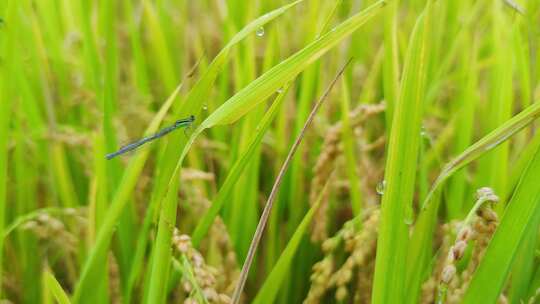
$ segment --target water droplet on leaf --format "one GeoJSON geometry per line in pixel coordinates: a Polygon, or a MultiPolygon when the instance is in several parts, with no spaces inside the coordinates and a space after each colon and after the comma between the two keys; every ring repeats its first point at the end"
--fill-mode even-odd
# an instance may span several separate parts
{"type": "Polygon", "coordinates": [[[404,221],[405,224],[409,226],[413,224],[413,219],[411,218],[405,218],[404,221]]]}
{"type": "Polygon", "coordinates": [[[420,135],[423,140],[430,146],[432,146],[433,142],[431,134],[427,131],[425,127],[422,124],[421,128],[420,135]]]}
{"type": "Polygon", "coordinates": [[[385,191],[386,185],[386,181],[384,180],[380,182],[379,182],[376,187],[376,191],[379,195],[383,195],[385,191]]]}
{"type": "Polygon", "coordinates": [[[264,36],[265,32],[264,27],[260,26],[262,27],[260,27],[256,30],[256,34],[259,38],[260,37],[264,36]]]}
{"type": "Polygon", "coordinates": [[[405,224],[409,226],[413,224],[414,222],[414,213],[413,208],[410,204],[406,209],[404,221],[405,224]]]}

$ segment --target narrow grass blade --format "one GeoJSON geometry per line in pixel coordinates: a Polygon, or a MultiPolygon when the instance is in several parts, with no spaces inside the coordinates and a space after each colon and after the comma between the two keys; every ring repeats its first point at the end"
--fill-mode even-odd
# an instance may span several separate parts
{"type": "Polygon", "coordinates": [[[145,265],[145,256],[151,228],[152,222],[154,218],[155,213],[155,209],[157,204],[155,201],[151,201],[149,208],[147,208],[142,225],[141,229],[139,231],[139,238],[136,245],[131,269],[124,290],[124,301],[127,303],[132,303],[131,299],[133,298],[133,291],[135,287],[141,273],[145,265]]]}
{"type": "MultiPolygon", "coordinates": [[[[306,209],[308,207],[306,194],[308,187],[304,160],[301,156],[306,154],[307,147],[300,146],[296,156],[292,161],[289,171],[285,177],[284,189],[280,192],[281,201],[298,202],[289,208],[289,217],[286,229],[286,236],[290,237],[296,229],[302,219],[306,209]]],[[[298,86],[298,98],[294,122],[291,131],[295,134],[299,132],[303,127],[304,122],[310,112],[312,103],[315,98],[320,86],[321,61],[319,59],[302,72],[298,86]]],[[[319,37],[327,32],[330,27],[338,8],[342,7],[342,1],[336,1],[326,4],[320,1],[312,4],[306,13],[305,22],[314,25],[307,28],[305,38],[305,43],[311,43],[319,37]],[[315,25],[321,11],[325,11],[326,16],[320,19],[324,21],[319,30],[315,25]]],[[[299,264],[297,271],[291,275],[290,280],[292,286],[286,287],[294,289],[296,282],[295,277],[305,272],[299,264]]],[[[293,139],[287,139],[287,143],[293,139]]],[[[275,229],[275,227],[269,227],[269,229],[275,229]]]]}
{"type": "MultiPolygon", "coordinates": [[[[463,43],[466,54],[462,56],[460,75],[461,86],[463,89],[459,96],[459,103],[457,103],[457,117],[454,124],[456,129],[452,148],[455,153],[459,153],[469,147],[471,143],[474,130],[473,126],[474,118],[474,113],[477,100],[475,93],[477,88],[478,70],[476,66],[476,60],[477,46],[470,47],[466,44],[471,40],[468,36],[467,43],[463,43]]],[[[446,205],[449,219],[455,219],[461,216],[467,183],[466,178],[466,172],[459,172],[449,181],[448,202],[453,202],[446,205]]]]}
{"type": "Polygon", "coordinates": [[[284,175],[289,166],[289,165],[303,138],[308,127],[309,127],[322,103],[328,96],[331,90],[348,65],[352,61],[352,57],[341,69],[336,76],[327,89],[314,106],[305,123],[303,128],[297,136],[277,176],[262,213],[254,235],[245,261],[233,294],[232,301],[233,304],[237,304],[240,300],[240,296],[244,287],[253,259],[266,225],[276,197],[278,191],[283,180],[284,175]]]}
{"type": "MultiPolygon", "coordinates": [[[[257,200],[258,179],[255,177],[260,175],[260,148],[256,148],[255,157],[245,169],[234,188],[232,195],[230,197],[231,204],[227,206],[227,216],[223,218],[228,228],[229,234],[239,260],[243,260],[247,251],[251,235],[255,231],[258,208],[257,204],[252,203],[257,200]]],[[[236,83],[241,87],[246,85],[256,77],[256,68],[257,64],[256,55],[256,41],[259,36],[255,35],[255,37],[251,36],[241,45],[235,51],[236,55],[233,63],[235,74],[236,83]]],[[[260,106],[255,109],[245,118],[237,128],[233,128],[233,138],[235,139],[231,144],[232,149],[231,153],[232,159],[236,159],[246,148],[254,130],[264,114],[264,107],[260,106]]],[[[253,11],[255,7],[253,2],[248,2],[246,5],[247,12],[253,11]]],[[[271,55],[272,52],[265,51],[265,56],[271,55]]]]}
{"type": "Polygon", "coordinates": [[[540,267],[536,266],[533,270],[533,274],[531,278],[529,289],[528,288],[527,298],[530,299],[534,297],[536,298],[538,295],[537,296],[537,291],[540,287],[540,267]]]}
{"type": "MultiPolygon", "coordinates": [[[[83,267],[74,295],[74,301],[76,304],[80,300],[84,303],[84,294],[94,292],[92,287],[95,283],[95,277],[100,274],[94,270],[101,264],[106,263],[106,255],[112,236],[114,232],[114,228],[125,206],[135,187],[138,178],[141,173],[150,151],[147,149],[143,149],[132,158],[126,169],[107,212],[106,218],[104,219],[97,235],[95,244],[90,253],[83,267]]],[[[181,89],[182,85],[179,85],[169,98],[163,105],[150,124],[145,133],[150,134],[155,132],[181,89]]]]}
{"type": "Polygon", "coordinates": [[[485,254],[477,269],[467,290],[463,300],[464,304],[475,303],[495,303],[508,277],[517,252],[520,245],[524,240],[524,236],[529,235],[528,230],[536,230],[539,228],[532,225],[540,215],[540,189],[537,184],[540,179],[540,148],[524,172],[520,181],[510,201],[507,206],[500,223],[492,239],[489,244],[485,254]]]}
{"type": "Polygon", "coordinates": [[[183,254],[181,257],[181,262],[174,260],[174,262],[181,272],[182,274],[191,285],[194,290],[195,296],[198,303],[209,304],[208,299],[206,298],[202,289],[198,283],[194,273],[193,268],[186,256],[183,254]]]}
{"type": "MultiPolygon", "coordinates": [[[[511,28],[514,26],[508,22],[503,6],[503,1],[494,1],[489,7],[491,14],[492,29],[491,30],[491,46],[493,61],[489,69],[489,80],[490,92],[486,110],[486,117],[490,117],[484,121],[485,132],[490,131],[506,121],[512,116],[513,100],[513,78],[514,64],[513,55],[511,52],[512,48],[507,46],[511,41],[511,28]]],[[[508,142],[504,141],[496,148],[482,156],[478,162],[478,174],[476,182],[476,187],[489,186],[501,197],[507,197],[507,191],[510,147],[508,142]]],[[[501,211],[504,207],[506,202],[502,200],[501,204],[497,204],[496,210],[501,211]]]]}
{"type": "Polygon", "coordinates": [[[540,116],[540,102],[535,102],[535,103],[516,115],[481,139],[472,145],[446,165],[436,179],[423,204],[424,209],[430,201],[435,191],[437,191],[444,182],[457,171],[499,145],[507,140],[521,130],[529,125],[540,116]]]}
{"type": "MultiPolygon", "coordinates": [[[[3,98],[4,94],[3,95],[4,77],[0,76],[0,96],[3,100],[0,104],[0,235],[5,236],[7,234],[4,228],[5,215],[6,211],[7,193],[8,147],[8,141],[9,121],[11,109],[9,98],[3,98]]],[[[0,240],[0,277],[4,277],[2,274],[4,240],[3,236],[0,240]]],[[[8,234],[9,230],[7,230],[8,234]]],[[[1,288],[0,293],[1,295],[1,288]]]]}
{"type": "Polygon", "coordinates": [[[399,98],[394,110],[394,116],[390,136],[385,174],[385,188],[382,200],[375,269],[372,298],[372,303],[400,303],[405,296],[405,286],[409,223],[412,219],[412,208],[420,140],[421,122],[423,113],[425,89],[429,58],[429,47],[432,5],[429,1],[422,15],[418,18],[411,37],[406,57],[399,98]]]}
{"type": "Polygon", "coordinates": [[[95,178],[93,182],[95,183],[94,191],[96,191],[89,204],[89,225],[87,231],[87,238],[90,248],[96,240],[96,237],[100,227],[106,217],[107,211],[106,213],[108,202],[108,194],[110,191],[107,180],[106,159],[102,156],[106,154],[104,135],[101,132],[95,135],[93,156],[94,158],[94,174],[95,178]]]}
{"type": "Polygon", "coordinates": [[[200,110],[200,106],[204,100],[207,100],[213,85],[219,73],[227,61],[231,51],[234,46],[247,37],[255,32],[261,27],[267,23],[278,17],[290,9],[305,0],[299,0],[290,4],[285,5],[266,14],[256,19],[247,25],[234,35],[224,48],[220,51],[212,61],[207,69],[189,92],[184,105],[185,108],[181,114],[188,115],[200,110]]]}
{"type": "Polygon", "coordinates": [[[397,40],[397,14],[399,6],[399,0],[394,0],[385,8],[384,17],[384,49],[383,72],[383,87],[385,100],[387,105],[386,116],[387,130],[391,130],[391,126],[395,107],[399,96],[399,70],[399,48],[397,40]]]}
{"type": "Polygon", "coordinates": [[[160,5],[154,1],[142,0],[141,3],[144,10],[145,24],[149,33],[148,38],[151,40],[149,44],[152,56],[149,59],[155,62],[156,67],[155,67],[164,89],[167,92],[172,91],[177,81],[177,73],[174,62],[166,35],[166,30],[160,21],[160,17],[156,7],[160,5]]]}
{"type": "Polygon", "coordinates": [[[305,0],[298,0],[291,3],[278,8],[259,17],[247,25],[233,37],[223,50],[228,50],[232,46],[236,44],[242,40],[247,36],[255,32],[262,26],[272,20],[281,15],[291,8],[305,0]]]}
{"type": "Polygon", "coordinates": [[[523,237],[523,239],[516,254],[514,265],[512,266],[511,273],[512,274],[509,288],[507,293],[510,303],[518,303],[522,301],[526,302],[528,295],[528,290],[533,276],[536,257],[536,249],[538,245],[537,230],[533,227],[538,227],[540,223],[540,216],[536,215],[530,224],[533,228],[527,230],[523,237]]]}
{"type": "MultiPolygon", "coordinates": [[[[286,208],[288,213],[287,224],[282,228],[276,225],[276,219],[283,216],[283,212],[275,211],[269,222],[267,235],[269,236],[270,242],[268,249],[272,250],[267,260],[267,270],[271,270],[286,244],[281,239],[290,238],[296,230],[309,206],[309,171],[306,166],[305,157],[313,151],[308,145],[301,145],[292,161],[277,202],[277,206],[286,208]],[[280,230],[285,229],[284,233],[278,237],[277,233],[273,239],[270,235],[280,230]],[[289,205],[289,201],[297,203],[289,205]]],[[[324,64],[320,58],[302,72],[298,86],[296,111],[291,130],[293,134],[297,134],[303,128],[303,124],[310,112],[313,103],[318,93],[323,89],[322,84],[321,73],[324,69],[324,64]]],[[[325,1],[311,2],[310,7],[302,21],[308,25],[305,32],[305,43],[311,43],[329,31],[334,21],[339,19],[340,10],[346,7],[342,0],[336,1],[325,1]]],[[[288,301],[297,302],[302,295],[301,289],[303,284],[303,280],[311,271],[310,255],[315,253],[309,248],[301,248],[296,256],[295,270],[291,272],[284,283],[282,295],[289,294],[288,301]]],[[[355,35],[351,33],[350,44],[354,43],[355,35]]],[[[293,138],[287,138],[284,143],[288,146],[293,138]]],[[[253,272],[252,276],[257,277],[259,272],[253,272]]]]}
{"type": "Polygon", "coordinates": [[[313,217],[319,206],[326,191],[328,191],[329,179],[321,191],[316,201],[306,214],[294,233],[275,265],[254,299],[253,303],[258,304],[271,303],[275,303],[276,297],[281,285],[291,270],[291,265],[296,252],[305,233],[311,223],[313,217]]]}
{"type": "Polygon", "coordinates": [[[509,189],[511,190],[515,188],[519,181],[521,175],[533,157],[536,151],[540,146],[540,132],[534,136],[523,150],[519,155],[517,159],[514,163],[511,172],[509,180],[509,189]]]}
{"type": "Polygon", "coordinates": [[[434,197],[434,204],[430,204],[427,209],[419,214],[414,226],[408,249],[407,264],[406,289],[407,303],[419,303],[418,299],[421,293],[422,284],[425,279],[425,275],[430,269],[430,264],[432,260],[433,252],[432,248],[433,240],[437,226],[437,215],[439,210],[440,200],[440,194],[434,197]]]}
{"type": "Polygon", "coordinates": [[[59,193],[62,204],[65,207],[75,207],[79,205],[79,204],[74,185],[73,184],[73,178],[69,170],[67,156],[63,145],[59,143],[53,143],[51,146],[51,163],[53,167],[55,182],[59,190],[59,193]]]}
{"type": "Polygon", "coordinates": [[[221,107],[217,109],[201,124],[200,129],[210,128],[215,125],[229,124],[234,122],[240,118],[280,88],[286,83],[290,81],[311,64],[349,35],[376,15],[385,4],[385,1],[377,1],[377,2],[343,22],[304,48],[272,68],[240,91],[232,97],[221,107]]]}
{"type": "MultiPolygon", "coordinates": [[[[107,209],[111,191],[114,188],[107,173],[107,160],[103,157],[106,153],[106,147],[104,132],[96,132],[93,147],[93,169],[92,192],[88,205],[88,225],[86,231],[87,248],[91,249],[94,245],[100,228],[107,214],[107,209]]],[[[100,284],[95,284],[92,294],[92,299],[84,298],[88,302],[103,302],[109,300],[108,283],[108,261],[93,269],[97,279],[100,284]]],[[[124,226],[123,228],[118,230],[119,240],[121,243],[120,230],[123,230],[124,236],[128,227],[124,226]]],[[[122,255],[123,251],[122,249],[118,255],[122,255]]],[[[119,227],[123,221],[120,220],[119,227]]]]}
{"type": "MultiPolygon", "coordinates": [[[[9,73],[8,67],[14,69],[9,62],[0,66],[0,154],[0,235],[4,236],[4,231],[7,202],[7,186],[8,164],[8,136],[10,127],[11,113],[11,90],[9,78],[7,76],[9,73]]],[[[10,58],[9,54],[12,49],[8,44],[15,39],[15,33],[9,30],[0,42],[0,55],[4,58],[10,58]]],[[[4,237],[0,238],[0,297],[2,294],[3,279],[4,277],[3,270],[4,237]]],[[[5,8],[0,11],[8,16],[14,16],[14,1],[8,1],[5,8]]]]}
{"type": "Polygon", "coordinates": [[[287,94],[289,85],[286,85],[282,92],[277,97],[257,127],[256,132],[253,139],[244,153],[235,163],[231,168],[225,180],[211,206],[199,222],[192,235],[192,242],[194,247],[198,247],[225,203],[232,191],[234,186],[249,162],[252,158],[257,147],[261,144],[263,137],[270,126],[287,94]]]}
{"type": "Polygon", "coordinates": [[[96,93],[100,83],[99,78],[100,70],[99,57],[96,44],[93,35],[91,20],[91,16],[90,2],[75,2],[76,10],[76,16],[79,22],[80,29],[82,33],[83,44],[84,48],[83,51],[85,66],[85,73],[89,83],[90,89],[91,87],[96,93]]]}
{"type": "Polygon", "coordinates": [[[5,238],[9,236],[9,234],[25,223],[31,220],[36,218],[40,215],[44,213],[51,214],[63,214],[63,208],[52,207],[44,208],[38,209],[23,215],[19,216],[15,219],[7,226],[4,229],[2,238],[5,238]]]}
{"type": "Polygon", "coordinates": [[[350,126],[350,120],[349,116],[350,112],[350,97],[349,88],[346,80],[342,79],[342,86],[341,108],[342,112],[342,139],[345,157],[348,165],[346,167],[347,175],[349,180],[351,204],[354,216],[355,217],[359,216],[362,211],[363,203],[362,194],[360,188],[360,178],[357,171],[357,161],[354,140],[353,131],[350,126]]]}
{"type": "MultiPolygon", "coordinates": [[[[150,95],[150,90],[148,73],[146,65],[147,63],[143,50],[142,45],[140,21],[138,23],[135,15],[127,20],[129,31],[131,51],[133,55],[133,59],[134,63],[133,71],[135,75],[135,83],[138,89],[142,94],[146,96],[150,95]]],[[[124,0],[123,4],[125,11],[130,12],[134,12],[132,0],[124,0]]]]}
{"type": "Polygon", "coordinates": [[[45,274],[45,283],[46,281],[47,288],[54,296],[58,304],[69,304],[71,303],[69,299],[69,298],[65,292],[62,287],[51,272],[48,269],[45,274]]]}

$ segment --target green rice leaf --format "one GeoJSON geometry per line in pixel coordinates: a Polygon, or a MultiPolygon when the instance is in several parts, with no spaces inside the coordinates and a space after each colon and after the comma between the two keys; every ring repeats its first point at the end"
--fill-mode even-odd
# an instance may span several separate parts
{"type": "Polygon", "coordinates": [[[232,37],[225,47],[218,53],[204,73],[189,92],[185,102],[182,107],[181,113],[186,115],[200,112],[200,105],[206,100],[207,100],[213,85],[219,73],[227,61],[230,53],[233,47],[248,36],[254,33],[261,27],[267,23],[278,17],[290,9],[305,0],[298,0],[290,4],[285,5],[268,13],[261,16],[250,23],[232,37]]]}
{"type": "Polygon", "coordinates": [[[62,287],[51,272],[47,270],[45,274],[45,280],[47,287],[47,289],[51,291],[51,292],[54,296],[58,304],[69,304],[71,303],[69,299],[69,298],[65,292],[62,287]]]}
{"type": "Polygon", "coordinates": [[[212,126],[233,123],[251,110],[288,82],[292,80],[312,63],[365,23],[375,16],[385,4],[385,1],[377,1],[377,2],[348,19],[304,48],[272,68],[240,91],[232,97],[224,104],[210,115],[200,126],[201,131],[212,126]]]}
{"type": "MultiPolygon", "coordinates": [[[[177,179],[179,178],[181,165],[183,160],[195,138],[200,132],[203,123],[193,133],[188,142],[183,145],[182,153],[171,173],[170,178],[168,183],[164,183],[163,191],[159,194],[158,199],[161,203],[160,214],[156,242],[154,246],[154,258],[152,262],[151,271],[151,275],[148,288],[148,303],[161,303],[165,297],[165,289],[170,261],[171,226],[175,226],[176,218],[175,216],[177,204],[176,195],[178,187],[177,179]]],[[[300,0],[273,11],[257,19],[249,24],[233,37],[230,43],[219,53],[211,64],[209,68],[195,85],[188,95],[186,102],[179,111],[182,114],[198,114],[205,99],[206,100],[219,71],[225,63],[231,47],[256,30],[264,24],[282,14],[289,9],[303,0],[300,0]]]]}
{"type": "Polygon", "coordinates": [[[485,254],[478,267],[467,290],[462,303],[468,304],[477,303],[495,303],[504,286],[509,274],[519,248],[524,240],[524,236],[529,235],[530,230],[536,231],[538,227],[532,223],[537,223],[537,219],[540,215],[540,187],[537,186],[540,179],[540,150],[539,148],[523,174],[519,183],[510,201],[507,206],[500,223],[492,239],[489,244],[485,254]]]}
{"type": "MultiPolygon", "coordinates": [[[[93,292],[92,286],[96,284],[96,280],[99,274],[96,270],[98,267],[106,262],[106,254],[117,222],[135,187],[149,154],[150,150],[146,149],[141,149],[130,161],[118,186],[110,206],[107,210],[107,214],[100,227],[97,235],[95,244],[84,264],[74,295],[74,301],[76,304],[80,300],[84,302],[84,294],[93,292]]],[[[179,92],[182,86],[180,84],[163,105],[150,124],[145,133],[146,134],[154,133],[158,128],[179,92]]]]}
{"type": "Polygon", "coordinates": [[[302,240],[307,229],[311,223],[314,215],[321,203],[323,196],[328,189],[328,180],[318,196],[316,201],[306,214],[292,236],[283,252],[259,291],[253,303],[257,304],[270,303],[274,303],[280,287],[288,274],[289,276],[291,269],[291,265],[296,252],[302,240]]]}
{"type": "MultiPolygon", "coordinates": [[[[202,133],[205,129],[218,125],[232,123],[240,118],[283,86],[294,78],[311,64],[325,53],[376,15],[385,4],[385,0],[381,0],[370,6],[361,12],[351,17],[339,25],[304,48],[272,68],[237,93],[205,119],[193,133],[189,139],[176,166],[175,172],[179,172],[185,156],[198,135],[202,133]]],[[[175,180],[171,178],[171,183],[175,180]]]]}
{"type": "Polygon", "coordinates": [[[405,297],[406,262],[409,239],[409,225],[412,220],[412,207],[421,135],[420,135],[425,95],[429,57],[429,48],[432,4],[429,0],[423,13],[418,19],[411,35],[409,46],[405,60],[403,76],[398,101],[394,108],[394,114],[389,143],[385,174],[385,188],[382,200],[375,270],[372,298],[372,303],[400,303],[405,297]]]}
{"type": "Polygon", "coordinates": [[[492,150],[510,138],[518,132],[529,125],[540,116],[540,102],[536,102],[516,115],[481,139],[472,145],[446,165],[436,179],[423,204],[423,209],[429,203],[435,191],[437,191],[445,181],[457,171],[486,153],[492,150]]]}
{"type": "Polygon", "coordinates": [[[253,157],[257,147],[261,144],[263,137],[266,133],[282,104],[288,91],[290,85],[286,85],[284,89],[277,97],[257,127],[253,139],[244,153],[234,164],[231,168],[225,180],[211,206],[206,212],[195,228],[192,237],[193,246],[198,247],[203,238],[207,233],[213,222],[230,195],[236,183],[249,162],[253,157]]]}

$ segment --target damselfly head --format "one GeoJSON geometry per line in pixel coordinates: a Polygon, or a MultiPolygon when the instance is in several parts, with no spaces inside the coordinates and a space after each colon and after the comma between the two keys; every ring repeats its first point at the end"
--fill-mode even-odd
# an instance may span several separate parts
{"type": "Polygon", "coordinates": [[[176,121],[175,123],[175,127],[186,126],[187,126],[192,123],[195,119],[195,116],[193,115],[191,115],[187,118],[181,119],[176,121]]]}

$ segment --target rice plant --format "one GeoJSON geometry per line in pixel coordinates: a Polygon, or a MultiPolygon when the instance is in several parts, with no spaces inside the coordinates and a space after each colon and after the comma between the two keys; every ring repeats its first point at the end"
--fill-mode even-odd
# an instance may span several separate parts
{"type": "Polygon", "coordinates": [[[390,303],[540,303],[540,135],[537,130],[540,113],[540,2],[536,0],[366,0],[198,0],[129,0],[107,1],[69,0],[2,0],[0,6],[0,298],[3,303],[390,303]]]}

